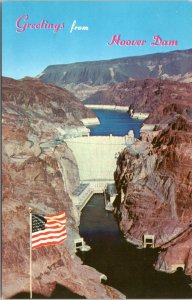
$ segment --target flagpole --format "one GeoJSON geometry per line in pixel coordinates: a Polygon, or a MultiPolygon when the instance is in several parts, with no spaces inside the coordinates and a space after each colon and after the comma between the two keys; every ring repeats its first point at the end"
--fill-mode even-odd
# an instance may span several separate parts
{"type": "Polygon", "coordinates": [[[29,268],[30,284],[30,299],[32,299],[32,208],[29,207],[29,211],[30,225],[30,264],[29,268]]]}

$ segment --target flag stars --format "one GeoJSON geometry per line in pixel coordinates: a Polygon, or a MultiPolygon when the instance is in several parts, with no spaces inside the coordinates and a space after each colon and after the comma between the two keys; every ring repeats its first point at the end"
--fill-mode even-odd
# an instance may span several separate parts
{"type": "Polygon", "coordinates": [[[42,230],[46,229],[45,228],[46,220],[44,217],[40,216],[32,215],[32,232],[36,232],[42,230]]]}

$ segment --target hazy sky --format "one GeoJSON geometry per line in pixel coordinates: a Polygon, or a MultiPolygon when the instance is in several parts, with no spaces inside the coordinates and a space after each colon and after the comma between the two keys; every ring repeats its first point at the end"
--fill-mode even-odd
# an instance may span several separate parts
{"type": "Polygon", "coordinates": [[[35,76],[43,71],[43,69],[52,64],[62,64],[80,61],[86,61],[108,59],[129,56],[140,55],[158,52],[165,52],[175,50],[192,48],[192,1],[184,2],[61,2],[54,1],[50,2],[3,2],[3,32],[2,36],[3,46],[2,52],[3,58],[3,75],[15,78],[21,78],[25,76],[35,76]],[[27,28],[24,32],[16,33],[16,20],[21,16],[25,16],[28,15],[28,20],[23,20],[19,23],[20,27],[26,23],[34,24],[38,24],[42,21],[54,24],[60,24],[64,23],[64,29],[59,29],[57,33],[50,29],[33,29],[27,28]],[[130,46],[106,45],[114,34],[121,34],[121,39],[128,40],[128,39],[135,40],[143,39],[147,41],[145,45],[140,47],[130,46]],[[165,40],[177,40],[179,44],[175,47],[161,46],[152,47],[150,44],[154,35],[159,35],[165,40]],[[71,27],[74,20],[76,20],[78,26],[87,26],[88,30],[76,31],[70,32],[71,27]]]}

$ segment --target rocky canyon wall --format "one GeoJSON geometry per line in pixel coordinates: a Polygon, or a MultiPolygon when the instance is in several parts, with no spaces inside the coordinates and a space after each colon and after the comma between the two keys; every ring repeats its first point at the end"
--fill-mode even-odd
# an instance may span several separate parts
{"type": "Polygon", "coordinates": [[[59,245],[38,248],[32,252],[33,270],[33,293],[50,297],[56,286],[58,284],[86,298],[123,298],[122,294],[110,287],[100,283],[100,273],[94,269],[82,264],[81,260],[76,256],[74,239],[79,237],[78,227],[80,215],[69,196],[73,189],[79,184],[78,169],[73,154],[64,142],[60,133],[67,126],[72,127],[82,125],[79,119],[93,116],[92,112],[87,109],[73,96],[63,89],[42,83],[38,80],[28,79],[16,81],[8,78],[3,78],[3,117],[2,121],[3,137],[3,163],[2,167],[3,187],[2,194],[3,198],[2,205],[2,264],[3,298],[9,298],[21,292],[29,292],[29,207],[33,208],[34,213],[47,215],[65,211],[67,218],[67,240],[59,245]]]}
{"type": "Polygon", "coordinates": [[[179,265],[183,266],[185,270],[185,274],[192,276],[192,258],[191,254],[192,248],[192,182],[191,178],[192,160],[192,125],[190,121],[181,116],[176,116],[168,126],[164,130],[160,130],[152,140],[152,142],[138,141],[134,145],[123,151],[119,157],[115,174],[115,180],[119,195],[115,203],[116,214],[119,220],[120,227],[126,239],[139,247],[143,247],[143,238],[145,234],[154,235],[155,239],[155,247],[161,248],[155,267],[158,270],[169,272],[175,271],[179,265]]]}
{"type": "Polygon", "coordinates": [[[107,90],[103,91],[98,91],[93,95],[86,99],[84,103],[89,104],[101,104],[110,105],[125,106],[129,106],[131,112],[135,112],[148,113],[149,116],[145,123],[150,124],[166,123],[167,125],[171,120],[172,116],[176,114],[181,114],[186,116],[187,118],[192,116],[192,103],[191,99],[192,89],[192,83],[182,83],[174,81],[156,79],[152,79],[136,80],[132,81],[128,81],[121,83],[111,85],[107,90]]]}

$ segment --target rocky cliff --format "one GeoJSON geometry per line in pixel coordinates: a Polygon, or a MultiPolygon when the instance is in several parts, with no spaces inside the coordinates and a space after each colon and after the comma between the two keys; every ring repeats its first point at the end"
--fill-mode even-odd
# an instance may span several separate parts
{"type": "Polygon", "coordinates": [[[78,227],[79,223],[79,213],[73,204],[69,196],[70,192],[77,186],[79,182],[77,165],[74,156],[63,141],[61,132],[66,125],[69,127],[81,125],[80,118],[93,115],[79,101],[68,92],[60,88],[45,84],[37,80],[28,79],[18,81],[3,77],[2,87],[3,95],[3,117],[2,121],[3,137],[3,154],[2,177],[3,181],[2,200],[2,266],[3,298],[9,298],[21,292],[29,292],[29,215],[28,208],[32,207],[34,212],[47,215],[65,211],[67,218],[67,240],[59,245],[39,248],[33,251],[32,255],[33,265],[33,292],[47,297],[51,296],[57,284],[87,298],[122,298],[123,296],[116,290],[100,283],[100,273],[94,269],[82,264],[81,260],[76,256],[74,239],[79,237],[78,227]]]}
{"type": "Polygon", "coordinates": [[[99,61],[82,62],[70,64],[54,65],[49,66],[40,74],[38,76],[42,81],[64,87],[70,90],[83,100],[98,90],[105,89],[110,84],[133,80],[138,80],[148,78],[156,78],[167,79],[186,82],[192,82],[192,51],[190,48],[189,50],[175,51],[140,56],[120,58],[111,60],[99,61]]]}
{"type": "Polygon", "coordinates": [[[41,81],[37,79],[30,78],[26,78],[22,80],[14,80],[10,78],[3,78],[3,99],[4,103],[9,103],[9,106],[16,106],[20,109],[27,113],[29,110],[29,115],[35,114],[42,119],[48,120],[52,119],[52,121],[57,122],[63,123],[64,126],[69,125],[81,125],[80,119],[94,117],[95,115],[92,111],[84,107],[80,101],[72,94],[68,91],[62,88],[49,84],[45,84],[41,81]]]}
{"type": "Polygon", "coordinates": [[[134,81],[129,81],[122,83],[112,85],[108,90],[103,91],[99,91],[93,95],[89,98],[85,100],[84,104],[102,104],[111,105],[130,106],[130,111],[131,109],[135,112],[141,112],[150,114],[149,118],[144,122],[149,123],[158,123],[163,122],[168,123],[170,116],[174,116],[176,114],[184,114],[191,117],[192,115],[192,103],[191,99],[192,91],[192,83],[181,83],[169,80],[149,79],[144,80],[134,81]]]}
{"type": "Polygon", "coordinates": [[[118,197],[115,203],[116,214],[119,220],[120,226],[126,239],[139,247],[143,247],[143,238],[145,234],[154,235],[156,247],[161,249],[155,268],[162,271],[173,272],[180,266],[185,269],[185,274],[192,276],[192,207],[192,182],[191,178],[192,160],[192,122],[181,116],[176,116],[168,126],[164,129],[156,132],[156,137],[153,138],[151,143],[144,141],[139,141],[122,152],[118,158],[117,169],[115,173],[115,179],[118,192],[118,197]]]}
{"type": "Polygon", "coordinates": [[[38,77],[44,81],[55,84],[59,86],[72,83],[79,84],[81,83],[95,86],[99,85],[115,83],[125,81],[129,79],[133,80],[134,79],[157,78],[168,79],[182,79],[192,74],[192,65],[191,61],[192,53],[192,49],[187,50],[175,51],[140,56],[120,58],[111,60],[99,61],[81,62],[70,64],[56,65],[48,66],[38,77]]]}

